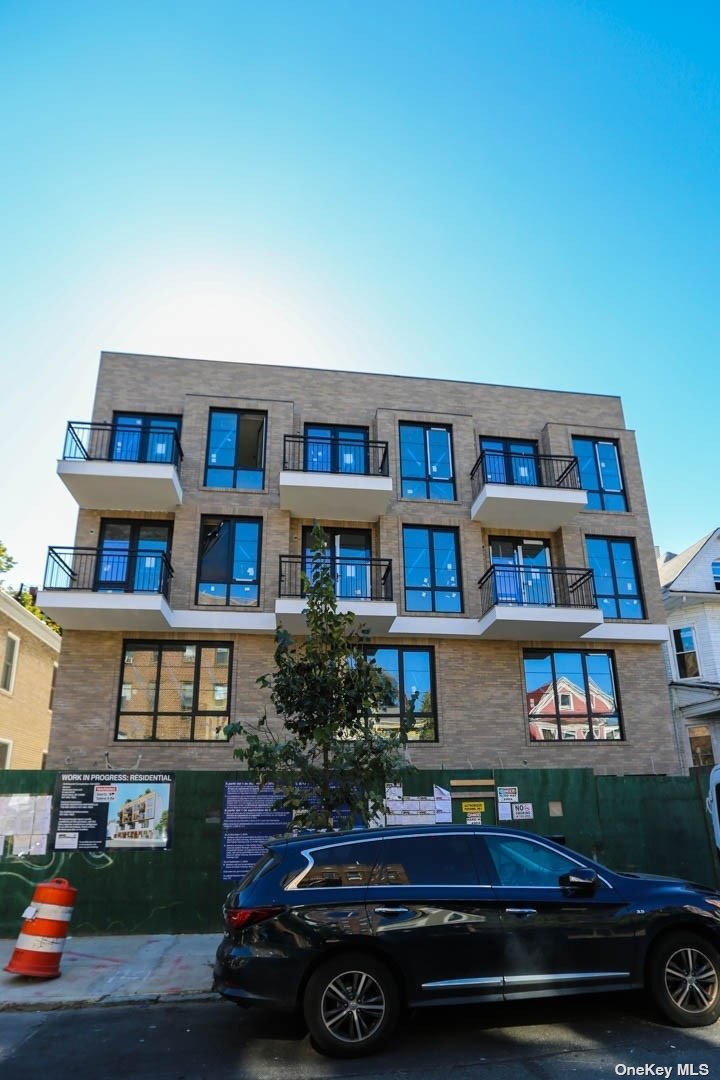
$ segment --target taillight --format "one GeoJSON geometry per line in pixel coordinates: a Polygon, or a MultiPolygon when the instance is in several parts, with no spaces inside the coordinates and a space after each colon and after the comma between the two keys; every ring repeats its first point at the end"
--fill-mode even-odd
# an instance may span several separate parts
{"type": "Polygon", "coordinates": [[[226,927],[230,930],[241,930],[264,921],[280,913],[283,909],[278,906],[268,906],[266,907],[238,908],[224,908],[223,914],[226,927]]]}

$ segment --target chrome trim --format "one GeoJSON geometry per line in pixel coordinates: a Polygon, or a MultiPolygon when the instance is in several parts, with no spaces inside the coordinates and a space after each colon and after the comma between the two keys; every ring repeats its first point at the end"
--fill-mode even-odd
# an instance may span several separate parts
{"type": "Polygon", "coordinates": [[[503,984],[503,977],[466,978],[435,981],[421,984],[421,989],[461,988],[464,987],[496,987],[501,988],[503,984]]]}
{"type": "Polygon", "coordinates": [[[629,978],[631,972],[611,971],[597,972],[555,973],[528,975],[506,976],[504,980],[506,985],[543,983],[612,978],[629,978]]]}

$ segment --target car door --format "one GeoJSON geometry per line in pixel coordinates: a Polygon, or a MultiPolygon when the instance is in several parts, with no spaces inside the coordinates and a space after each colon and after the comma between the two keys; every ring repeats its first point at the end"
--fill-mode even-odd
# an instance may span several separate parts
{"type": "Polygon", "coordinates": [[[503,954],[500,917],[489,883],[479,881],[469,832],[463,829],[453,832],[437,829],[431,834],[415,833],[409,828],[404,836],[386,838],[383,843],[381,864],[375,868],[368,891],[368,919],[379,946],[388,954],[405,979],[408,1002],[414,1004],[479,997],[499,1001],[502,996],[503,954]]]}
{"type": "Polygon", "coordinates": [[[630,984],[638,950],[638,916],[633,914],[632,906],[599,873],[593,885],[562,886],[559,879],[564,875],[584,869],[587,877],[588,864],[540,838],[499,831],[476,837],[489,857],[495,877],[493,892],[499,901],[504,931],[504,996],[508,998],[567,993],[630,984]]]}

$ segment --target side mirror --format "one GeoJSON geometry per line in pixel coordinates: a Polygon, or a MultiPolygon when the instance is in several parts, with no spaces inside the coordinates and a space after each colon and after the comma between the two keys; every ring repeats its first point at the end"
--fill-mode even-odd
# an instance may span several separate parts
{"type": "Polygon", "coordinates": [[[598,886],[599,880],[597,873],[593,868],[577,867],[576,869],[564,874],[559,877],[559,883],[562,887],[574,890],[593,891],[598,886]]]}

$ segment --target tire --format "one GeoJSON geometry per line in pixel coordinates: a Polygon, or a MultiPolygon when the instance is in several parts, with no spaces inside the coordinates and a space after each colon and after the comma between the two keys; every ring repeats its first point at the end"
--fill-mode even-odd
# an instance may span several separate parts
{"type": "Polygon", "coordinates": [[[701,936],[688,931],[675,934],[662,939],[655,945],[649,959],[647,982],[648,992],[663,1015],[676,1025],[684,1027],[701,1027],[714,1023],[720,1015],[720,952],[701,936]]]}
{"type": "Polygon", "coordinates": [[[363,1056],[376,1051],[386,1042],[397,1025],[400,1008],[398,988],[392,975],[385,965],[370,956],[359,953],[349,953],[332,958],[321,965],[309,979],[304,996],[303,1006],[305,1019],[314,1046],[321,1052],[333,1057],[349,1058],[363,1056]]]}

